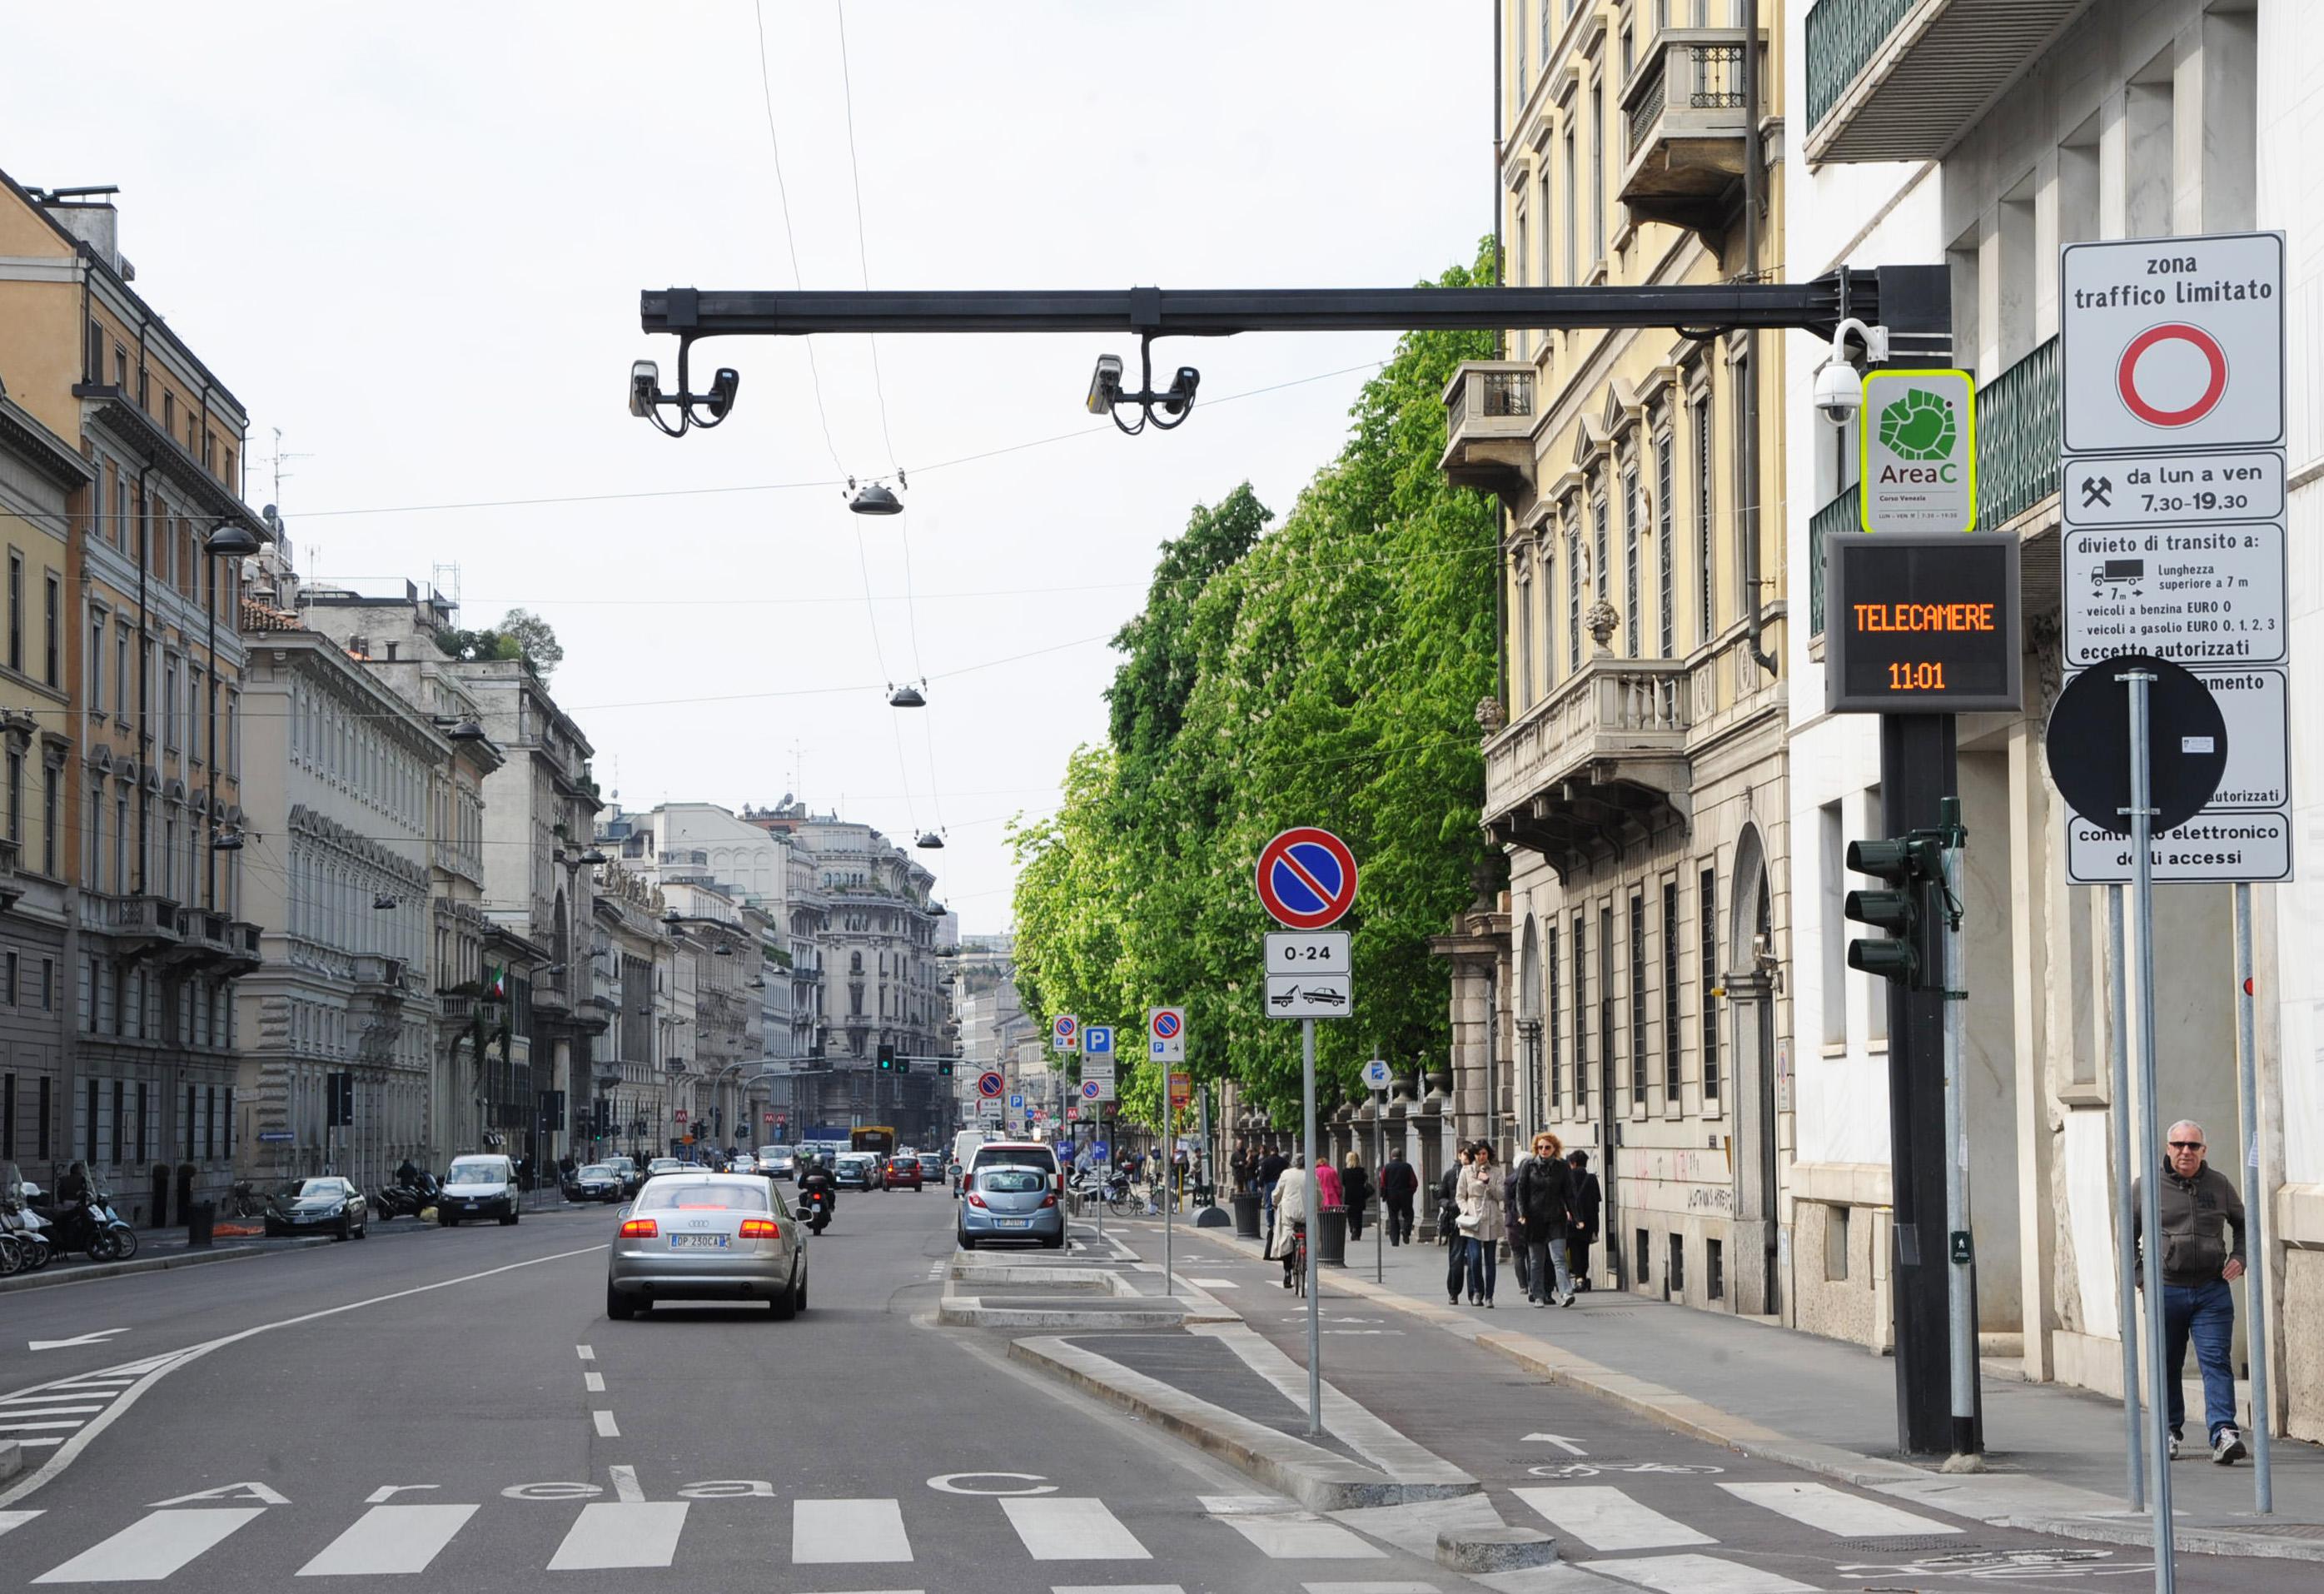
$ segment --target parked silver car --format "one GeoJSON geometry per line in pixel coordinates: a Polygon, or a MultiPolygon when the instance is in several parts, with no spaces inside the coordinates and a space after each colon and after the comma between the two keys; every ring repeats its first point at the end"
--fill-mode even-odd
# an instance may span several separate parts
{"type": "Polygon", "coordinates": [[[965,1195],[960,1205],[956,1238],[961,1248],[975,1248],[983,1240],[1037,1240],[1047,1248],[1061,1248],[1066,1238],[1064,1213],[1049,1176],[1036,1167],[1005,1165],[981,1168],[968,1175],[965,1195]]]}
{"type": "Polygon", "coordinates": [[[664,1301],[685,1300],[766,1302],[778,1319],[789,1319],[807,1305],[807,1265],[798,1227],[772,1181],[759,1175],[703,1173],[657,1175],[620,1213],[621,1221],[610,1248],[605,1314],[623,1321],[664,1301]]]}

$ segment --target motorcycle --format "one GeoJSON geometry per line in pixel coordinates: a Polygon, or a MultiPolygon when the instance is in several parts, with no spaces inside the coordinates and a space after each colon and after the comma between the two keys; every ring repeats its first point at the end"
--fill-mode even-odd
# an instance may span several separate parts
{"type": "Polygon", "coordinates": [[[61,1212],[52,1203],[44,1207],[39,1203],[39,1186],[26,1186],[32,1211],[46,1222],[52,1246],[58,1253],[85,1252],[93,1262],[124,1260],[134,1256],[139,1247],[136,1233],[115,1211],[110,1192],[92,1183],[86,1204],[61,1212]]]}
{"type": "Polygon", "coordinates": [[[0,1274],[37,1270],[47,1266],[56,1252],[42,1220],[27,1209],[20,1196],[12,1193],[0,1198],[0,1274]]]}
{"type": "Polygon", "coordinates": [[[828,1189],[817,1188],[801,1192],[798,1200],[803,1222],[816,1234],[820,1234],[830,1222],[834,1209],[833,1194],[828,1189]]]}
{"type": "Polygon", "coordinates": [[[384,1220],[417,1214],[437,1202],[439,1187],[433,1175],[422,1173],[416,1183],[400,1182],[378,1193],[373,1199],[373,1213],[384,1220]]]}

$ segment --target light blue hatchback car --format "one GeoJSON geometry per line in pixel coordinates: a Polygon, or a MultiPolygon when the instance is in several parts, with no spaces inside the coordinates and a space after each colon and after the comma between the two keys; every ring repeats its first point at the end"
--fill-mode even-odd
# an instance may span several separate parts
{"type": "Polygon", "coordinates": [[[962,1248],[975,1248],[984,1240],[1036,1241],[1047,1248],[1061,1248],[1065,1240],[1065,1218],[1051,1178],[1038,1168],[1013,1166],[982,1167],[969,1176],[967,1192],[960,1205],[956,1240],[962,1248]]]}

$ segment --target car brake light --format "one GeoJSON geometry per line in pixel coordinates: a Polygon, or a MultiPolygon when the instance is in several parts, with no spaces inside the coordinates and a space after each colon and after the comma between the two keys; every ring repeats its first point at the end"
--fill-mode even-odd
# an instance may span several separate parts
{"type": "Polygon", "coordinates": [[[739,1237],[745,1239],[779,1239],[779,1230],[772,1220],[759,1218],[744,1219],[740,1225],[739,1237]]]}
{"type": "Polygon", "coordinates": [[[622,1225],[620,1235],[623,1238],[653,1238],[658,1236],[658,1223],[654,1219],[631,1219],[622,1225]]]}
{"type": "Polygon", "coordinates": [[[1045,1194],[1041,1204],[1045,1208],[1049,1208],[1056,1206],[1057,1202],[1056,1197],[1054,1193],[1045,1194]]]}
{"type": "Polygon", "coordinates": [[[987,1204],[981,1195],[971,1192],[965,1198],[970,1204],[982,1209],[986,1208],[987,1204]]]}

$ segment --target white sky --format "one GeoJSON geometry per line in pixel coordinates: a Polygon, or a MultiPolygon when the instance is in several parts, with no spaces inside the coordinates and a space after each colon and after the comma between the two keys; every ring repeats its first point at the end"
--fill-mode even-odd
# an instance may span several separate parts
{"type": "MultiPolygon", "coordinates": [[[[303,576],[378,592],[456,562],[471,625],[520,604],[547,615],[567,650],[554,687],[595,744],[599,780],[632,807],[678,798],[770,803],[788,789],[904,840],[941,824],[950,846],[921,855],[971,933],[1008,923],[1007,818],[1051,808],[1068,751],[1104,733],[1109,637],[1140,604],[1157,545],[1246,476],[1277,511],[1339,447],[1361,370],[1223,405],[1225,396],[1379,361],[1387,334],[1164,341],[1157,361],[1201,367],[1204,403],[1176,433],[1093,434],[940,469],[940,463],[1090,428],[1079,403],[1101,348],[1136,357],[1128,336],[881,339],[889,433],[912,484],[899,520],[850,516],[834,478],[890,471],[866,338],[817,340],[829,449],[799,340],[733,340],[700,346],[743,376],[733,420],[673,442],[625,412],[628,362],[654,356],[674,386],[675,342],[639,332],[636,295],[647,286],[792,287],[750,4],[230,4],[181,7],[78,0],[0,18],[0,167],[28,186],[121,185],[122,244],[145,294],[252,410],[250,502],[271,502],[272,427],[283,431],[282,502],[303,576]],[[890,710],[883,682],[928,677],[929,711],[890,710]],[[641,495],[546,505],[418,511],[411,506],[595,494],[641,495]],[[786,482],[822,484],[782,492],[700,492],[786,482]]],[[[1406,284],[1468,257],[1490,222],[1490,17],[1480,0],[1302,5],[852,0],[845,14],[872,287],[1227,287],[1406,284]]],[[[766,0],[766,62],[805,285],[861,285],[834,0],[766,0]]]]}

